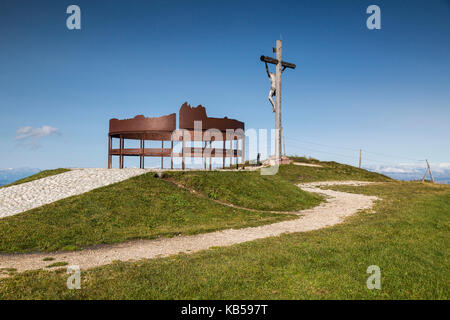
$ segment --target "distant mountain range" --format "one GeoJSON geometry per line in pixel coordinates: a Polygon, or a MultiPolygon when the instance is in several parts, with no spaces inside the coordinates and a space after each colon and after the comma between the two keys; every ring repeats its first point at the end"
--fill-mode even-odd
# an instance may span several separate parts
{"type": "Polygon", "coordinates": [[[0,169],[0,186],[5,185],[26,177],[37,173],[41,171],[40,169],[34,168],[24,167],[20,167],[22,168],[14,168],[0,169]]]}
{"type": "MultiPolygon", "coordinates": [[[[416,174],[395,174],[395,173],[376,171],[378,172],[395,179],[400,180],[408,181],[415,180],[420,180],[423,178],[424,172],[418,175],[416,174]]],[[[438,174],[433,173],[433,177],[435,181],[436,182],[446,184],[450,184],[450,176],[442,176],[438,174]]],[[[426,180],[431,180],[429,175],[427,175],[426,180]]]]}
{"type": "MultiPolygon", "coordinates": [[[[377,172],[398,180],[404,180],[408,181],[413,180],[421,180],[426,172],[426,164],[418,164],[404,163],[406,164],[390,165],[377,165],[365,167],[368,170],[377,172]]],[[[450,163],[432,163],[430,164],[434,180],[439,183],[450,184],[450,163]]],[[[426,179],[430,180],[429,173],[426,178],[426,179]]]]}

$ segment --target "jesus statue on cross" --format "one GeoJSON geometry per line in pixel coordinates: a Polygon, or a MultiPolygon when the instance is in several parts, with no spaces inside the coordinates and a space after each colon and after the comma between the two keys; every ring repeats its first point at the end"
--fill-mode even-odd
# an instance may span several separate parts
{"type": "MultiPolygon", "coordinates": [[[[265,63],[266,71],[271,83],[271,87],[269,93],[268,98],[273,107],[272,111],[275,112],[276,112],[276,107],[272,97],[276,95],[276,75],[275,73],[271,73],[270,74],[269,69],[266,61],[265,63]]],[[[281,72],[283,72],[284,71],[286,67],[284,65],[281,72]]]]}
{"type": "Polygon", "coordinates": [[[296,65],[282,60],[282,41],[277,39],[276,44],[276,48],[273,48],[273,52],[276,53],[276,59],[270,57],[264,56],[260,56],[260,61],[265,62],[266,71],[269,78],[271,82],[271,86],[268,97],[270,102],[272,106],[272,110],[275,114],[275,127],[276,131],[275,142],[275,158],[277,163],[281,163],[282,159],[281,158],[282,131],[281,114],[281,76],[285,68],[295,69],[296,65]],[[272,64],[276,66],[276,73],[270,73],[269,70],[268,63],[272,64]],[[276,103],[275,103],[272,96],[276,96],[276,103]]]}

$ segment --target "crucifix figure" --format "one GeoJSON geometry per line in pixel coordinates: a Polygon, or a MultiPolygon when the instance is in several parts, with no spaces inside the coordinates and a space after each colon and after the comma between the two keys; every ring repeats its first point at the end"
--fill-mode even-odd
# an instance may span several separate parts
{"type": "Polygon", "coordinates": [[[268,97],[271,104],[275,113],[275,121],[277,133],[276,137],[275,156],[278,162],[281,160],[281,133],[282,129],[281,118],[281,76],[284,70],[287,68],[295,69],[297,65],[283,61],[282,60],[282,43],[281,39],[276,41],[276,46],[273,50],[276,54],[276,59],[269,57],[265,56],[261,56],[260,59],[261,61],[265,62],[266,70],[268,76],[271,82],[271,86],[268,97]],[[276,65],[276,70],[275,74],[269,72],[268,63],[276,65]],[[274,95],[276,98],[276,103],[272,100],[274,95]]]}
{"type": "MultiPolygon", "coordinates": [[[[274,73],[270,73],[267,63],[266,61],[265,63],[266,71],[271,83],[271,87],[269,93],[268,98],[273,107],[272,111],[275,112],[276,110],[275,102],[273,100],[273,96],[276,96],[276,74],[274,73]]],[[[286,67],[284,66],[282,70],[281,69],[281,73],[283,73],[286,67]]]]}

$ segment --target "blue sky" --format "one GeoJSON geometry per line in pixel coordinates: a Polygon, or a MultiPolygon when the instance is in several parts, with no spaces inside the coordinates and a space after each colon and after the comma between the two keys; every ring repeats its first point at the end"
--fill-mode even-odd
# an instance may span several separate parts
{"type": "Polygon", "coordinates": [[[363,164],[397,163],[428,158],[434,163],[450,162],[450,6],[448,1],[350,1],[280,1],[274,2],[254,1],[61,1],[29,1],[3,0],[0,4],[0,150],[0,168],[28,166],[44,169],[58,167],[106,167],[108,119],[137,115],[156,116],[177,112],[182,103],[204,104],[210,116],[236,118],[245,122],[247,128],[273,128],[274,118],[267,97],[270,84],[259,58],[260,54],[271,55],[276,39],[283,38],[283,59],[297,64],[297,70],[287,70],[283,75],[283,120],[288,154],[311,155],[318,158],[356,164],[360,148],[373,152],[363,164]],[[81,7],[81,30],[68,30],[66,26],[66,7],[75,3],[81,7]],[[371,3],[381,7],[381,30],[368,30],[366,9],[371,3]]]}

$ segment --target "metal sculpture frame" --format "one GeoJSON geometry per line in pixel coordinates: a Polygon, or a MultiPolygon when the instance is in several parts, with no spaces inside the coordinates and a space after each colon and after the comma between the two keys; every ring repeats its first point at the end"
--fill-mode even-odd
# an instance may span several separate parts
{"type": "Polygon", "coordinates": [[[186,170],[185,158],[203,158],[203,168],[207,170],[207,159],[209,159],[209,170],[212,170],[212,158],[222,158],[222,168],[225,168],[225,159],[230,158],[230,168],[235,160],[236,167],[245,164],[245,123],[234,119],[208,117],[205,108],[200,105],[193,108],[186,102],[181,107],[179,113],[179,129],[176,128],[176,113],[165,116],[149,118],[139,115],[131,119],[120,120],[115,118],[109,120],[108,149],[108,168],[112,168],[112,156],[119,156],[119,168],[124,168],[124,158],[128,156],[140,158],[140,168],[145,168],[145,157],[161,157],[161,169],[164,169],[164,157],[170,157],[171,161],[170,169],[174,169],[174,158],[178,157],[182,158],[181,169],[186,170]],[[137,140],[141,142],[139,148],[124,148],[124,140],[137,140]],[[161,148],[145,148],[145,141],[161,141],[161,148]],[[186,146],[186,142],[194,142],[202,140],[202,148],[186,146]],[[223,141],[223,148],[212,148],[212,141],[223,141]],[[174,142],[182,142],[181,152],[174,152],[174,142]],[[113,148],[113,139],[119,139],[119,148],[113,148]],[[170,141],[170,148],[163,147],[165,141],[170,141]],[[229,149],[225,146],[229,140],[229,149]],[[236,149],[233,145],[236,140],[236,149]]]}

